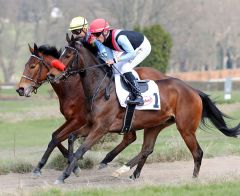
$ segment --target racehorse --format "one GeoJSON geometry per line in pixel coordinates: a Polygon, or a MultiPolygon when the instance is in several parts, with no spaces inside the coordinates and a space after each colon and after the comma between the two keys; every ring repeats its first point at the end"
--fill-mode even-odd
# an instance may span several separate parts
{"type": "MultiPolygon", "coordinates": [[[[53,132],[51,141],[50,141],[46,150],[42,158],[39,162],[35,169],[33,170],[33,174],[37,177],[41,175],[41,169],[46,163],[53,149],[57,146],[62,153],[65,158],[69,158],[68,150],[60,143],[68,138],[71,132],[73,132],[85,124],[86,120],[85,98],[81,82],[79,77],[70,76],[64,82],[56,83],[51,83],[52,86],[58,97],[60,106],[60,110],[66,119],[65,123],[53,132]]],[[[45,82],[47,82],[47,75],[51,67],[51,63],[54,59],[58,59],[60,55],[60,51],[59,51],[54,47],[46,45],[40,46],[39,49],[35,43],[33,48],[29,47],[31,55],[25,66],[22,77],[18,85],[17,91],[20,96],[30,97],[32,92],[37,92],[37,89],[45,82]]],[[[131,143],[136,140],[136,134],[133,130],[123,136],[122,142],[114,149],[109,153],[106,156],[101,163],[101,167],[105,166],[110,162],[125,148],[131,143]]],[[[136,68],[136,70],[142,79],[146,78],[157,79],[166,78],[166,76],[160,72],[152,68],[136,68]]],[[[79,176],[79,167],[74,170],[75,175],[79,176]]]]}
{"type": "MultiPolygon", "coordinates": [[[[136,165],[138,165],[132,176],[134,179],[139,177],[142,168],[147,158],[153,151],[156,139],[160,131],[171,124],[176,123],[177,128],[192,154],[194,161],[193,177],[197,177],[200,169],[203,153],[196,138],[195,132],[201,121],[206,128],[205,118],[209,119],[216,128],[225,135],[231,137],[237,137],[240,133],[240,124],[233,128],[227,127],[224,119],[225,115],[221,112],[206,94],[198,90],[192,88],[181,80],[174,78],[167,78],[167,79],[155,81],[159,89],[161,104],[161,110],[157,111],[146,111],[136,110],[132,126],[132,130],[137,130],[144,129],[144,142],[141,152],[118,171],[127,171],[136,165]]],[[[78,159],[82,158],[87,151],[108,132],[119,132],[122,126],[125,109],[120,106],[117,99],[115,88],[111,88],[111,95],[108,101],[105,100],[103,91],[108,86],[109,82],[113,82],[111,77],[106,77],[106,65],[100,63],[98,59],[82,44],[80,44],[74,40],[67,39],[69,44],[60,58],[61,62],[66,66],[66,71],[62,72],[56,69],[52,68],[49,74],[51,79],[56,82],[64,76],[68,75],[73,69],[76,73],[80,73],[84,92],[87,101],[86,105],[87,109],[87,121],[85,125],[72,134],[75,136],[84,133],[87,137],[75,153],[70,163],[61,176],[57,179],[55,183],[64,183],[64,180],[69,177],[75,166],[78,159]],[[96,95],[96,88],[98,92],[96,95]]]]}

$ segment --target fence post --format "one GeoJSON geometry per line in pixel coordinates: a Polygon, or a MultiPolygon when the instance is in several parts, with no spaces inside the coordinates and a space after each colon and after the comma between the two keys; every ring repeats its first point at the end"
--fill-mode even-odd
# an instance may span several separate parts
{"type": "Polygon", "coordinates": [[[231,99],[232,85],[232,78],[231,77],[227,77],[225,80],[224,87],[224,99],[226,100],[230,100],[231,99]]]}

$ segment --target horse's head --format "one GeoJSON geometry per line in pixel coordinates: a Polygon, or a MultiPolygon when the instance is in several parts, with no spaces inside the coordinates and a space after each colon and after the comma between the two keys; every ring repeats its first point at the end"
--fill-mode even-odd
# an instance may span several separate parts
{"type": "Polygon", "coordinates": [[[77,40],[72,36],[70,38],[67,33],[66,38],[68,44],[65,48],[59,59],[59,61],[55,61],[51,64],[53,68],[49,71],[48,75],[48,79],[52,82],[56,82],[69,76],[80,72],[84,70],[85,66],[91,64],[96,64],[96,58],[88,49],[84,47],[81,41],[77,40]]]}
{"type": "Polygon", "coordinates": [[[29,49],[31,53],[31,55],[25,66],[20,82],[18,83],[16,91],[18,92],[20,96],[23,96],[30,97],[32,92],[37,92],[38,87],[46,81],[47,81],[47,74],[49,71],[51,67],[51,61],[56,58],[60,58],[59,57],[60,52],[54,47],[51,47],[47,45],[45,45],[38,47],[35,43],[33,49],[29,44],[29,49]]]}

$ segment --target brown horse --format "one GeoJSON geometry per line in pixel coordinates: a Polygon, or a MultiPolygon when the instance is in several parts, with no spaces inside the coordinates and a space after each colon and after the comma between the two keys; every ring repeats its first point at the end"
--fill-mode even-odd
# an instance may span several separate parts
{"type": "MultiPolygon", "coordinates": [[[[46,163],[53,149],[57,146],[62,153],[64,157],[68,158],[68,150],[60,143],[69,137],[69,135],[80,127],[84,125],[86,121],[85,98],[81,82],[79,77],[70,76],[63,82],[57,83],[59,84],[53,83],[51,84],[59,99],[60,109],[66,120],[64,124],[54,131],[52,135],[52,139],[49,143],[45,153],[35,169],[33,170],[33,174],[37,177],[41,175],[41,169],[46,163]]],[[[43,45],[38,48],[36,44],[34,44],[34,48],[29,47],[31,55],[25,66],[24,70],[23,75],[18,85],[17,91],[20,96],[30,97],[32,92],[36,92],[39,87],[45,82],[47,81],[47,74],[51,68],[51,64],[52,60],[59,58],[60,53],[55,47],[51,47],[47,45],[43,45]]],[[[131,143],[136,140],[136,132],[130,132],[124,135],[121,143],[112,151],[108,153],[101,163],[101,167],[105,166],[110,162],[125,148],[131,143]]],[[[160,72],[154,69],[150,68],[137,68],[136,70],[139,74],[141,78],[159,79],[167,77],[160,72]]],[[[77,176],[80,170],[76,168],[74,172],[77,176]]]]}
{"type": "MultiPolygon", "coordinates": [[[[157,111],[142,111],[136,110],[132,126],[132,130],[137,130],[144,129],[144,141],[142,149],[140,153],[116,172],[122,173],[137,165],[137,167],[132,176],[134,179],[139,177],[142,168],[148,156],[153,150],[157,136],[162,129],[176,122],[177,128],[192,154],[194,161],[193,177],[197,177],[200,169],[203,153],[197,141],[195,133],[201,121],[205,125],[204,119],[208,118],[217,129],[227,136],[232,137],[237,137],[240,133],[240,124],[233,128],[228,128],[224,119],[225,115],[220,111],[206,94],[200,91],[195,90],[180,80],[173,78],[169,78],[156,81],[158,86],[161,98],[161,110],[157,111]]],[[[55,81],[59,80],[62,76],[67,75],[73,70],[80,73],[84,92],[86,97],[87,117],[87,123],[74,133],[75,137],[80,134],[87,136],[85,140],[75,153],[73,159],[69,165],[55,183],[64,183],[65,178],[69,177],[75,166],[78,159],[82,158],[87,151],[108,132],[120,132],[122,127],[125,110],[119,105],[115,91],[112,87],[110,99],[107,102],[104,97],[104,90],[111,81],[110,77],[105,78],[107,66],[100,67],[100,61],[83,45],[78,43],[73,40],[68,39],[69,45],[65,50],[60,59],[66,67],[66,71],[62,73],[58,70],[53,68],[50,72],[51,78],[56,77],[55,81]],[[100,90],[96,96],[96,89],[100,90]],[[96,99],[92,100],[93,96],[96,99]]]]}

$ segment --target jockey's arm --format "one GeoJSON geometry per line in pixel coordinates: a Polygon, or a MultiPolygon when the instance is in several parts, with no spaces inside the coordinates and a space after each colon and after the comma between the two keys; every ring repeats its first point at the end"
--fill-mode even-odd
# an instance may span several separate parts
{"type": "Polygon", "coordinates": [[[95,39],[94,41],[93,39],[93,43],[98,49],[98,54],[101,59],[106,62],[108,59],[108,55],[104,45],[99,41],[95,39]]]}
{"type": "Polygon", "coordinates": [[[119,57],[118,61],[126,61],[134,59],[137,53],[134,49],[132,45],[128,39],[125,35],[121,35],[119,36],[117,41],[120,46],[122,47],[125,52],[119,57]]]}
{"type": "Polygon", "coordinates": [[[101,59],[105,62],[109,59],[108,56],[108,54],[106,50],[104,45],[93,36],[88,32],[86,36],[86,39],[88,43],[96,47],[97,47],[98,51],[98,54],[101,59]]]}

